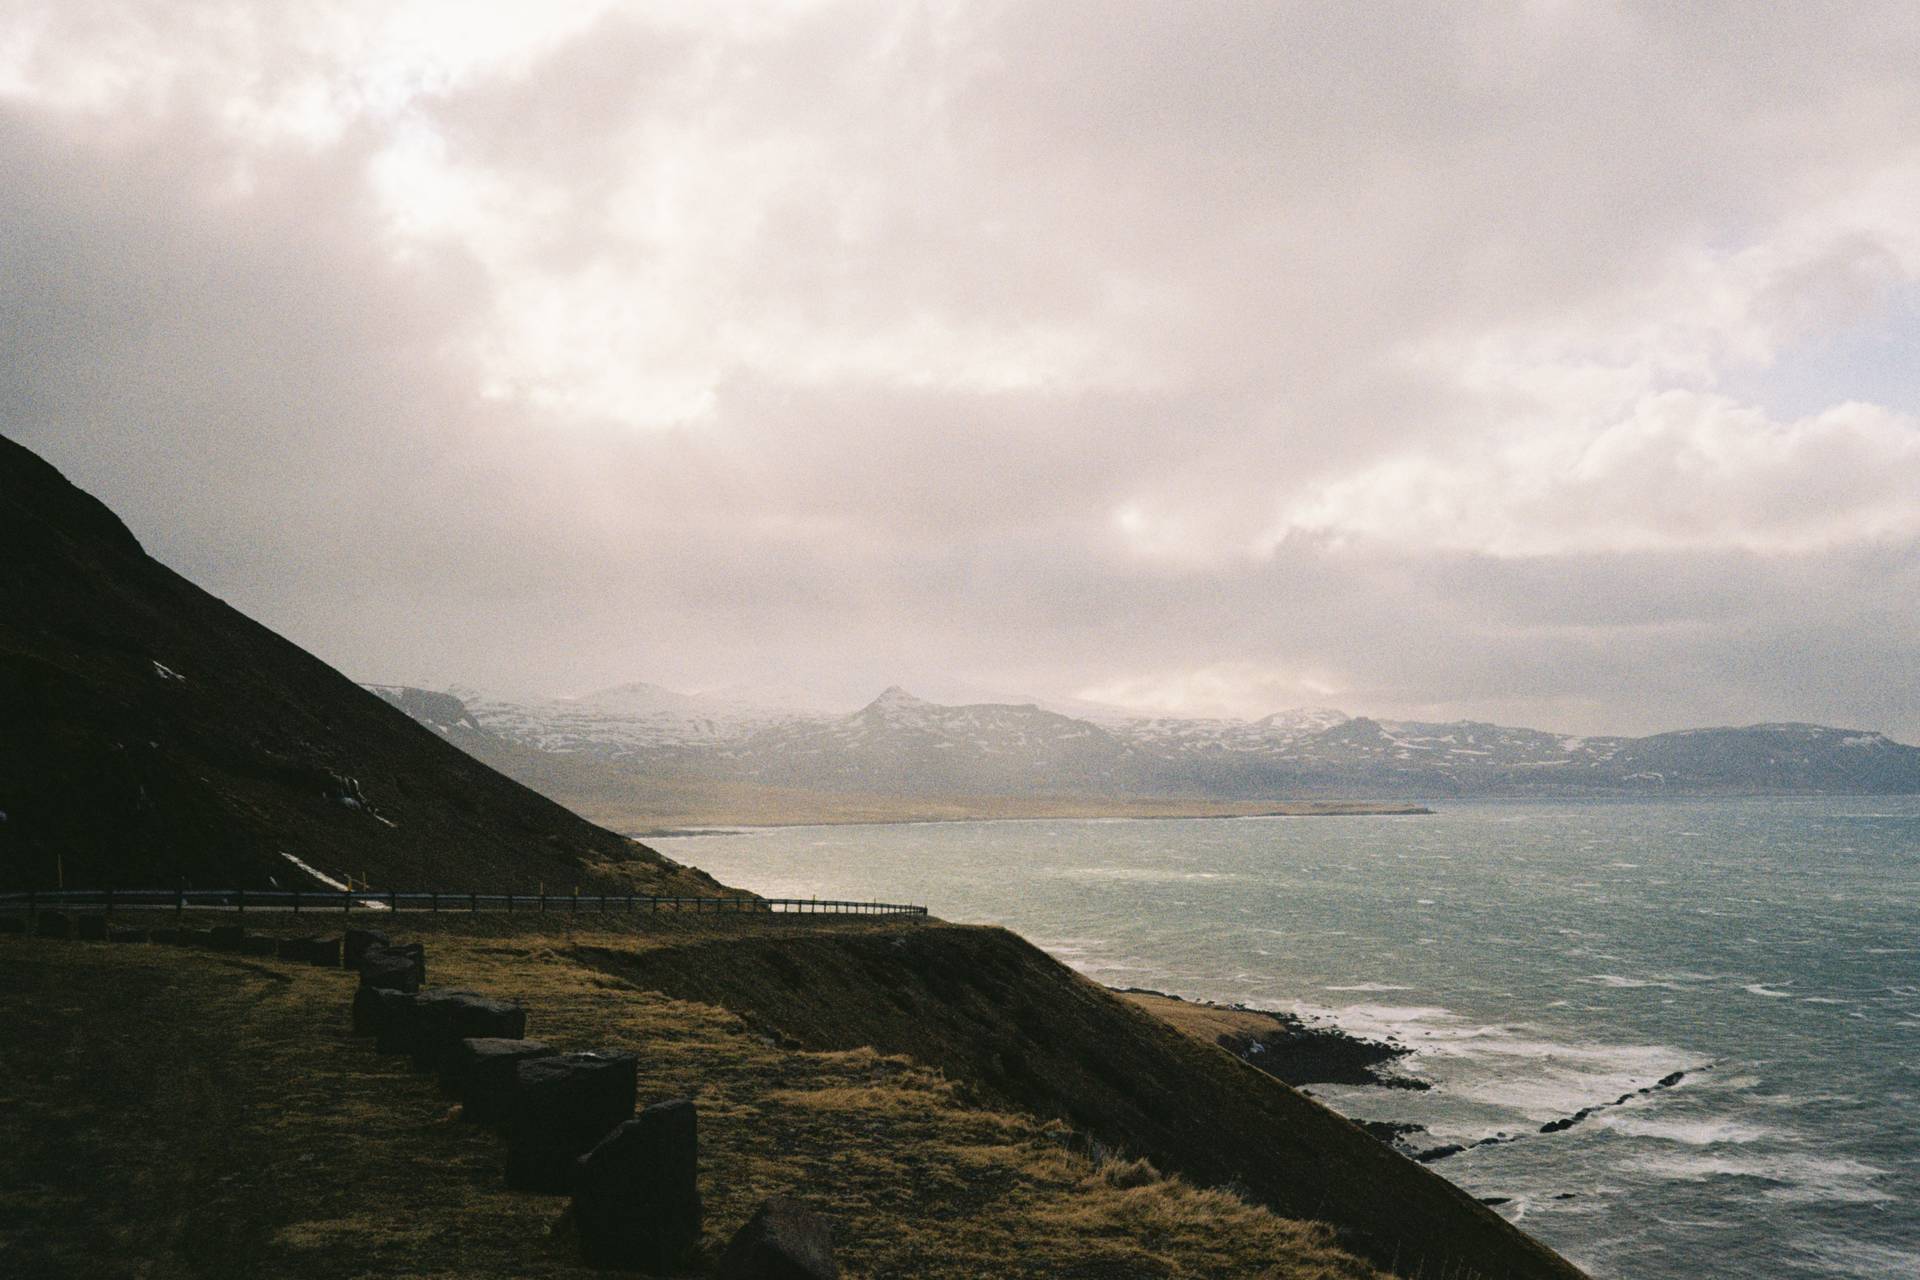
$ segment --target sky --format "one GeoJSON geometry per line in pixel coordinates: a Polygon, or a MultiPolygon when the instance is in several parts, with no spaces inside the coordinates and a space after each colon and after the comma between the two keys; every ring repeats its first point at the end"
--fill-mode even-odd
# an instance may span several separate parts
{"type": "Polygon", "coordinates": [[[114,507],[159,559],[359,679],[558,694],[643,679],[674,688],[801,686],[853,706],[888,684],[1097,701],[1165,714],[1257,716],[1303,704],[1396,718],[1489,720],[1588,734],[1800,719],[1920,737],[1920,9],[1910,4],[1252,4],[1063,0],[1028,3],[477,3],[0,0],[0,426],[114,507]]]}

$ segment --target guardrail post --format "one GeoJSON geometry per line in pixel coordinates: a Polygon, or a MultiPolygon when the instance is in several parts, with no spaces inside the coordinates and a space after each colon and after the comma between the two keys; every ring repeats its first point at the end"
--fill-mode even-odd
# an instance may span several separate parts
{"type": "Polygon", "coordinates": [[[431,896],[431,911],[437,914],[439,910],[439,898],[440,896],[438,891],[432,891],[431,896]]]}
{"type": "Polygon", "coordinates": [[[470,910],[471,914],[477,915],[479,910],[477,892],[470,894],[470,910]]]}
{"type": "Polygon", "coordinates": [[[296,886],[293,891],[292,904],[292,910],[293,914],[298,915],[301,909],[301,890],[296,886]]]}
{"type": "Polygon", "coordinates": [[[183,919],[185,900],[185,893],[184,886],[178,886],[176,889],[176,920],[177,922],[183,919]]]}
{"type": "Polygon", "coordinates": [[[397,900],[397,890],[390,890],[388,895],[390,912],[396,914],[398,909],[397,900]]]}
{"type": "Polygon", "coordinates": [[[507,913],[511,914],[514,909],[514,896],[510,891],[507,895],[507,903],[506,907],[507,913]]]}
{"type": "Polygon", "coordinates": [[[243,886],[236,892],[237,904],[237,914],[244,915],[246,900],[246,892],[243,886]]]}

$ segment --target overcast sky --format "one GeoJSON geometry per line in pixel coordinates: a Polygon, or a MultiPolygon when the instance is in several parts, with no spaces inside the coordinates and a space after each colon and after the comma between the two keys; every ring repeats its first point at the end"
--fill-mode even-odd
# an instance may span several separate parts
{"type": "Polygon", "coordinates": [[[358,678],[570,693],[639,678],[681,689],[790,682],[855,701],[893,680],[1245,716],[1308,703],[1385,716],[1486,719],[1587,733],[1796,718],[1920,736],[1920,16],[1914,4],[1521,4],[903,3],[164,3],[0,0],[0,426],[113,505],[160,559],[358,678]]]}

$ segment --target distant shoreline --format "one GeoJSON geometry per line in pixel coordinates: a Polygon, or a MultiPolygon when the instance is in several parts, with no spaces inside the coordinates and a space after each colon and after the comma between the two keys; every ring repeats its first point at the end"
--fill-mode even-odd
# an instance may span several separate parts
{"type": "Polygon", "coordinates": [[[823,816],[784,822],[711,822],[687,826],[662,826],[621,832],[630,838],[640,840],[732,834],[741,831],[790,829],[799,827],[927,825],[966,822],[987,822],[1213,820],[1290,817],[1432,816],[1438,811],[1416,803],[1335,802],[1307,802],[1262,806],[1199,806],[1167,810],[1119,803],[1109,808],[1089,806],[1052,812],[998,814],[986,812],[897,817],[823,816]]]}

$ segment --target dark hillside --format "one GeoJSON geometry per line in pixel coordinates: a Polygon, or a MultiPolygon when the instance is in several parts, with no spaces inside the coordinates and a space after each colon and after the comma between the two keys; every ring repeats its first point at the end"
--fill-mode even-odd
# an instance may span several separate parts
{"type": "Polygon", "coordinates": [[[641,988],[729,1008],[764,1029],[792,1036],[812,1050],[846,1050],[864,1046],[911,1056],[1003,1103],[1012,1103],[1208,1186],[1236,1185],[1283,1216],[1330,1222],[1345,1245],[1406,1276],[1575,1279],[1582,1273],[1451,1184],[1375,1140],[1339,1116],[1214,1046],[1193,1039],[1068,970],[1010,932],[994,929],[922,924],[878,932],[730,939],[642,951],[582,946],[577,954],[641,988]]]}
{"type": "Polygon", "coordinates": [[[334,877],[364,875],[380,887],[490,889],[635,885],[685,893],[714,892],[712,880],[578,817],[472,759],[376,696],[148,557],[118,517],[27,449],[0,437],[0,887],[52,887],[59,867],[68,886],[320,887],[281,854],[291,854],[334,877]]]}

